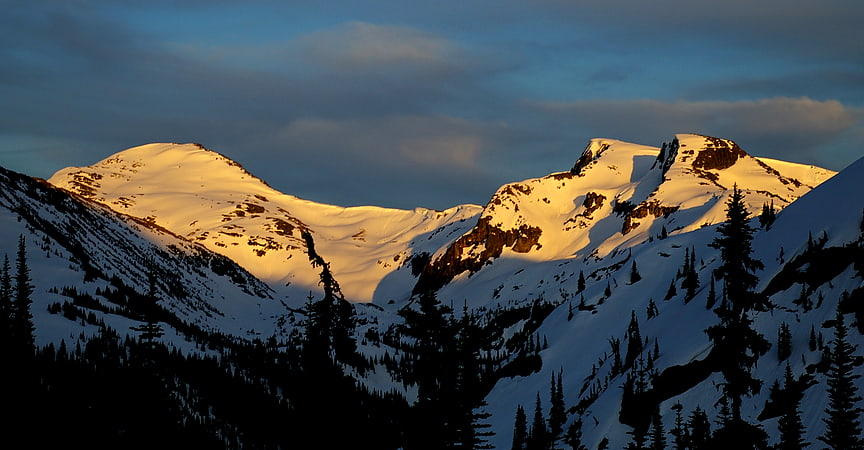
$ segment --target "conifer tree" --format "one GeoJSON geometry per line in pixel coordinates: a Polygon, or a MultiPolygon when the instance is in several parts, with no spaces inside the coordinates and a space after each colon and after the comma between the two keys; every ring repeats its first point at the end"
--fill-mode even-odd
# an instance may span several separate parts
{"type": "Polygon", "coordinates": [[[566,414],[562,379],[563,371],[558,371],[557,380],[554,372],[552,375],[550,399],[549,426],[550,434],[553,440],[562,434],[563,426],[566,421],[566,414]]]}
{"type": "Polygon", "coordinates": [[[815,328],[812,324],[811,327],[808,343],[810,351],[812,352],[817,350],[817,342],[816,337],[815,328]]]}
{"type": "MultiPolygon", "coordinates": [[[[718,235],[710,245],[720,250],[722,263],[716,272],[723,278],[724,301],[715,311],[721,322],[705,330],[715,346],[714,350],[723,362],[721,370],[725,379],[723,386],[724,396],[728,399],[735,428],[746,425],[741,421],[740,410],[743,396],[758,393],[761,387],[761,381],[753,377],[750,370],[760,356],[766,353],[770,345],[766,339],[752,327],[751,311],[767,307],[767,301],[753,290],[758,280],[754,272],[762,268],[762,263],[751,256],[751,243],[754,230],[749,222],[743,195],[736,185],[727,204],[727,221],[718,226],[718,235]]],[[[761,440],[761,435],[754,428],[753,433],[738,438],[749,437],[761,440]]]]}
{"type": "Polygon", "coordinates": [[[689,258],[685,264],[684,277],[682,283],[682,287],[685,291],[684,301],[687,303],[695,297],[696,291],[699,287],[699,281],[698,274],[696,270],[695,255],[695,247],[689,253],[689,257],[685,255],[685,258],[689,258]]]}
{"type": "Polygon", "coordinates": [[[687,448],[688,434],[682,413],[683,407],[680,402],[678,402],[672,406],[672,410],[675,411],[675,417],[674,426],[670,433],[674,437],[672,442],[674,450],[684,450],[687,448]]]}
{"type": "Polygon", "coordinates": [[[650,298],[649,301],[648,305],[646,308],[646,314],[648,319],[651,319],[655,317],[659,314],[659,310],[656,304],[653,299],[654,298],[650,298]]]}
{"type": "Polygon", "coordinates": [[[0,275],[0,350],[5,351],[11,340],[13,312],[12,293],[13,295],[9,262],[8,255],[4,255],[4,261],[0,275]]]}
{"type": "Polygon", "coordinates": [[[838,310],[834,324],[834,338],[831,343],[832,346],[827,390],[829,403],[825,411],[827,417],[822,418],[826,425],[825,433],[818,438],[832,449],[859,450],[864,448],[864,441],[861,436],[861,416],[864,411],[857,404],[862,400],[854,381],[860,376],[853,373],[857,358],[854,355],[856,348],[847,340],[847,330],[842,313],[838,310]]]}
{"type": "Polygon", "coordinates": [[[610,369],[610,375],[614,376],[622,372],[623,365],[621,360],[620,347],[620,340],[613,337],[609,341],[611,349],[613,361],[612,365],[610,369]]]}
{"type": "Polygon", "coordinates": [[[688,445],[691,450],[704,450],[709,448],[709,442],[712,436],[711,429],[711,425],[706,412],[698,405],[689,417],[688,422],[689,434],[688,445]]]}
{"type": "Polygon", "coordinates": [[[354,306],[345,300],[338,283],[330,270],[330,265],[316,252],[312,234],[305,230],[301,233],[306,243],[309,258],[313,267],[320,267],[319,282],[324,291],[324,297],[316,302],[312,302],[311,293],[307,307],[307,312],[309,319],[307,323],[307,334],[312,334],[312,339],[321,339],[321,345],[325,347],[332,360],[348,364],[362,371],[363,366],[360,362],[360,357],[356,351],[356,341],[354,337],[354,332],[356,325],[354,306]]]}
{"type": "Polygon", "coordinates": [[[528,434],[527,429],[527,418],[523,406],[518,404],[515,419],[513,437],[511,449],[514,450],[524,450],[527,442],[527,438],[528,434]]]}
{"type": "Polygon", "coordinates": [[[630,275],[630,284],[634,284],[642,279],[641,275],[640,274],[636,265],[635,259],[632,263],[630,275]]]}
{"type": "Polygon", "coordinates": [[[642,352],[643,348],[643,344],[637,318],[636,319],[635,311],[631,311],[631,318],[627,332],[627,350],[625,355],[624,366],[625,370],[633,365],[633,363],[642,352]]]}
{"type": "Polygon", "coordinates": [[[666,446],[666,441],[664,429],[662,422],[662,416],[656,411],[652,418],[650,438],[651,437],[649,448],[651,450],[664,450],[666,446]]]}
{"type": "MultiPolygon", "coordinates": [[[[809,445],[803,437],[805,431],[798,408],[800,400],[797,396],[784,413],[778,420],[778,425],[780,437],[776,450],[800,450],[809,445]]],[[[792,375],[790,366],[787,362],[784,374],[784,389],[788,391],[793,388],[795,381],[792,375]]]]}
{"type": "Polygon", "coordinates": [[[567,429],[565,440],[566,444],[570,445],[571,450],[587,450],[587,449],[582,442],[582,424],[581,420],[575,420],[567,429]]]}
{"type": "Polygon", "coordinates": [[[539,393],[538,392],[536,399],[534,414],[529,434],[526,450],[547,450],[549,447],[550,440],[544,417],[539,393]]]}
{"type": "Polygon", "coordinates": [[[782,322],[778,330],[778,337],[777,352],[779,361],[784,361],[790,357],[792,353],[791,334],[789,327],[785,322],[782,322]]]}
{"type": "Polygon", "coordinates": [[[408,447],[425,448],[431,447],[444,448],[454,445],[457,439],[456,430],[452,425],[459,419],[453,416],[459,414],[459,408],[455,407],[457,387],[457,367],[452,356],[457,351],[456,334],[452,323],[448,318],[452,312],[449,307],[443,306],[437,298],[434,292],[425,291],[419,295],[417,309],[406,308],[399,312],[405,318],[404,334],[415,339],[414,351],[415,359],[411,372],[418,389],[418,400],[414,408],[413,437],[414,441],[408,447]]]}
{"type": "Polygon", "coordinates": [[[646,429],[642,427],[637,427],[632,430],[626,432],[631,435],[632,439],[625,448],[625,450],[646,450],[646,429]]]}
{"type": "Polygon", "coordinates": [[[727,220],[717,226],[719,235],[710,245],[714,248],[719,249],[721,254],[721,264],[716,273],[723,279],[725,293],[732,305],[732,312],[737,314],[767,308],[766,299],[753,291],[758,279],[754,272],[762,269],[765,265],[752,257],[752,236],[755,230],[749,223],[749,213],[744,202],[744,195],[736,186],[727,204],[727,220]]]}
{"type": "Polygon", "coordinates": [[[708,296],[706,302],[706,309],[712,309],[716,303],[717,295],[716,297],[715,280],[713,274],[712,274],[710,279],[709,290],[708,296]]]}
{"type": "Polygon", "coordinates": [[[482,410],[486,405],[482,383],[483,374],[480,364],[480,349],[481,331],[472,312],[470,312],[465,304],[456,328],[456,350],[451,359],[455,367],[456,378],[452,405],[448,406],[452,413],[448,426],[455,429],[458,435],[457,440],[462,448],[471,448],[475,449],[488,448],[487,438],[494,433],[488,430],[492,426],[482,421],[489,418],[490,414],[482,410]]]}
{"type": "Polygon", "coordinates": [[[685,249],[685,253],[683,265],[681,269],[679,269],[678,274],[681,276],[685,276],[689,273],[690,269],[690,248],[688,247],[686,248],[685,249]]]}
{"type": "Polygon", "coordinates": [[[769,229],[774,222],[776,218],[776,212],[774,207],[773,200],[771,200],[770,207],[767,202],[763,204],[762,212],[759,217],[760,226],[765,229],[769,229]]]}
{"type": "Polygon", "coordinates": [[[31,296],[33,289],[31,282],[27,260],[25,239],[22,234],[19,238],[18,252],[16,260],[15,291],[15,302],[13,307],[12,326],[12,334],[17,351],[22,356],[32,356],[34,349],[34,333],[35,329],[30,308],[32,301],[31,296]]]}

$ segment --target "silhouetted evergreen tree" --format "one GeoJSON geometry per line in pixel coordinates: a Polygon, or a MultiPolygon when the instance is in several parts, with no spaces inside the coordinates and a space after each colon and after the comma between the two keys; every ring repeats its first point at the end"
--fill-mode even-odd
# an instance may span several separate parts
{"type": "Polygon", "coordinates": [[[569,445],[572,450],[587,450],[587,448],[582,442],[582,424],[581,420],[576,420],[568,426],[565,436],[565,443],[569,445]]]}
{"type": "Polygon", "coordinates": [[[713,309],[716,303],[717,295],[716,297],[715,280],[712,273],[710,280],[709,291],[706,302],[706,309],[713,309]]]}
{"type": "Polygon", "coordinates": [[[483,371],[480,364],[480,349],[482,344],[481,329],[477,324],[474,316],[468,309],[466,304],[463,308],[463,313],[456,325],[456,352],[450,356],[455,367],[456,379],[455,391],[453,395],[454,404],[445,407],[453,410],[452,417],[449,427],[454,428],[458,435],[457,440],[461,448],[472,449],[489,448],[486,439],[494,433],[489,430],[491,426],[483,421],[491,415],[483,410],[486,404],[484,399],[486,392],[483,386],[483,371]]]}
{"type": "Polygon", "coordinates": [[[740,438],[748,437],[759,438],[759,433],[742,435],[744,424],[741,420],[740,410],[743,396],[758,393],[761,387],[761,381],[753,377],[750,370],[761,355],[765,354],[770,346],[769,342],[752,327],[751,311],[765,308],[768,302],[753,290],[758,280],[754,272],[762,267],[762,263],[751,257],[751,241],[754,230],[749,222],[743,195],[736,185],[727,204],[727,221],[718,226],[718,235],[710,245],[720,250],[722,263],[716,272],[723,278],[725,301],[715,311],[721,321],[716,325],[710,327],[705,331],[716,347],[712,350],[722,362],[721,370],[725,379],[723,386],[724,395],[729,401],[733,421],[728,425],[735,429],[740,438]]]}
{"type": "Polygon", "coordinates": [[[622,372],[623,366],[621,358],[620,347],[620,340],[615,338],[610,338],[609,342],[611,349],[613,362],[610,368],[610,376],[614,376],[622,372]]]}
{"type": "Polygon", "coordinates": [[[779,361],[784,361],[790,357],[792,353],[791,332],[788,325],[784,322],[782,322],[778,330],[778,335],[777,352],[779,361]]]}
{"type": "Polygon", "coordinates": [[[30,309],[32,302],[31,296],[33,288],[29,274],[30,270],[27,262],[26,245],[25,237],[21,235],[19,239],[16,263],[15,286],[15,301],[13,306],[12,325],[12,332],[14,351],[18,357],[31,357],[34,351],[34,326],[30,309]]]}
{"type": "MultiPolygon", "coordinates": [[[[809,445],[804,439],[803,435],[805,430],[798,410],[798,406],[800,399],[796,397],[788,406],[783,414],[778,420],[778,427],[780,435],[779,443],[775,446],[776,450],[800,450],[809,445]]],[[[795,381],[792,375],[790,366],[787,362],[784,374],[784,389],[787,390],[793,389],[795,381]]]]}
{"type": "Polygon", "coordinates": [[[527,430],[527,418],[524,409],[521,405],[518,405],[515,417],[514,430],[511,450],[524,450],[527,442],[528,431],[527,430]]]}
{"type": "Polygon", "coordinates": [[[553,440],[563,433],[563,426],[566,421],[566,414],[562,379],[563,371],[558,371],[557,380],[553,371],[550,387],[550,396],[549,429],[551,437],[553,440]]]}
{"type": "Polygon", "coordinates": [[[698,405],[690,415],[687,423],[689,431],[688,435],[688,445],[691,450],[705,450],[709,448],[709,442],[712,435],[710,422],[705,411],[698,405]]]}
{"type": "Polygon", "coordinates": [[[809,336],[808,345],[811,352],[816,351],[817,349],[817,342],[816,337],[815,328],[812,324],[809,336]]]}
{"type": "Polygon", "coordinates": [[[687,303],[695,297],[696,291],[699,287],[699,280],[696,268],[695,255],[695,247],[692,251],[686,252],[685,257],[687,260],[685,263],[685,268],[683,272],[683,280],[681,286],[685,291],[684,301],[687,303]]]}
{"type": "Polygon", "coordinates": [[[0,357],[5,358],[6,351],[9,347],[12,336],[13,305],[12,300],[13,292],[8,255],[4,255],[4,262],[0,274],[0,357]]]}
{"type": "Polygon", "coordinates": [[[776,218],[776,212],[774,207],[773,200],[771,200],[770,206],[767,202],[763,204],[762,210],[759,219],[760,225],[762,228],[769,229],[774,222],[776,218]]]}
{"type": "Polygon", "coordinates": [[[642,277],[640,274],[636,265],[635,259],[632,263],[630,275],[630,284],[634,284],[642,279],[642,277]]]}
{"type": "Polygon", "coordinates": [[[658,411],[652,417],[650,436],[651,438],[649,448],[651,450],[664,450],[666,446],[666,441],[664,428],[662,422],[662,418],[658,411]]]}
{"type": "Polygon", "coordinates": [[[659,314],[659,310],[656,304],[653,299],[654,298],[650,298],[649,301],[647,308],[646,306],[646,311],[647,319],[651,319],[655,317],[659,314]]]}
{"type": "Polygon", "coordinates": [[[834,337],[831,343],[832,347],[828,377],[827,388],[829,403],[825,411],[827,417],[822,418],[826,425],[825,433],[818,438],[832,449],[859,450],[864,448],[864,443],[861,436],[861,418],[863,410],[857,404],[862,400],[854,381],[860,376],[853,373],[853,368],[859,363],[854,354],[856,349],[847,339],[847,330],[842,313],[838,310],[834,323],[834,337]]]}
{"type": "Polygon", "coordinates": [[[643,347],[643,343],[637,319],[634,311],[631,311],[631,319],[628,326],[627,335],[627,349],[624,361],[624,369],[632,367],[635,360],[642,353],[643,347]]]}
{"type": "Polygon", "coordinates": [[[586,281],[584,275],[584,271],[580,270],[579,276],[577,282],[577,292],[581,293],[585,290],[586,286],[586,281]]]}
{"type": "Polygon", "coordinates": [[[440,303],[434,292],[425,291],[417,298],[417,309],[405,308],[399,312],[405,320],[403,331],[405,335],[415,339],[413,349],[414,362],[410,374],[418,387],[418,399],[413,409],[409,440],[406,444],[406,448],[447,448],[454,445],[459,439],[457,427],[453,425],[459,422],[460,410],[457,406],[457,376],[458,365],[453,356],[457,353],[457,331],[451,319],[452,310],[440,303]]]}
{"type": "Polygon", "coordinates": [[[624,449],[628,450],[647,450],[646,443],[646,432],[647,430],[642,427],[638,427],[626,432],[631,435],[631,440],[624,449]]]}
{"type": "Polygon", "coordinates": [[[545,450],[549,449],[551,440],[546,426],[539,393],[538,393],[536,398],[534,414],[529,434],[526,450],[545,450]]]}
{"type": "Polygon", "coordinates": [[[688,436],[687,427],[682,414],[683,406],[678,402],[670,408],[675,412],[675,417],[674,426],[670,432],[673,437],[673,450],[684,450],[687,448],[688,436]]]}
{"type": "Polygon", "coordinates": [[[304,308],[306,316],[300,354],[303,391],[299,390],[293,400],[296,408],[301,411],[303,424],[310,429],[323,429],[323,424],[336,422],[344,425],[344,433],[328,435],[328,445],[340,447],[351,443],[352,426],[359,432],[362,423],[350,417],[364,413],[360,390],[354,380],[345,373],[345,368],[352,367],[362,373],[365,369],[365,360],[356,351],[354,307],[344,299],[338,284],[329,268],[329,264],[316,252],[311,234],[305,230],[301,233],[305,241],[309,258],[313,267],[320,268],[319,283],[325,292],[322,299],[315,301],[311,293],[304,308]]]}

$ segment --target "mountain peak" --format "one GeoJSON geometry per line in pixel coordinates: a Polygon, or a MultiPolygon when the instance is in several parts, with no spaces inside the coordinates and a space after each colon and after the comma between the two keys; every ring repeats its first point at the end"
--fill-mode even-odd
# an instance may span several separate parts
{"type": "Polygon", "coordinates": [[[493,259],[502,258],[545,260],[563,260],[575,258],[598,258],[618,250],[624,250],[661,235],[686,232],[723,221],[725,217],[725,201],[735,184],[746,193],[748,210],[757,212],[767,203],[780,210],[834,173],[828,170],[768,160],[772,165],[751,156],[731,140],[693,134],[677,134],[670,144],[665,143],[659,148],[602,138],[591,139],[570,171],[502,186],[487,203],[474,229],[438,252],[425,269],[418,284],[418,290],[441,287],[463,272],[474,273],[485,269],[493,259]],[[794,177],[806,175],[805,183],[794,177]],[[771,165],[782,167],[782,173],[771,165]]]}
{"type": "Polygon", "coordinates": [[[460,232],[464,219],[475,216],[480,207],[467,205],[440,212],[422,209],[407,211],[365,206],[346,208],[307,201],[275,190],[228,158],[197,144],[156,143],[127,149],[88,167],[73,167],[60,170],[48,180],[51,184],[163,228],[231,259],[269,285],[277,294],[303,299],[310,290],[319,291],[320,270],[310,264],[304,232],[314,237],[316,250],[329,264],[346,297],[354,301],[368,302],[388,291],[380,286],[386,276],[388,283],[404,283],[398,275],[389,275],[405,265],[413,254],[433,251],[451,233],[460,232]]]}
{"type": "MultiPolygon", "coordinates": [[[[96,194],[107,188],[119,184],[133,181],[141,185],[157,185],[186,192],[192,189],[198,191],[211,190],[229,179],[233,182],[243,180],[269,188],[266,183],[248,172],[238,163],[197,143],[152,143],[127,149],[110,156],[89,167],[70,167],[62,169],[49,179],[50,183],[94,200],[105,201],[96,194]]],[[[131,196],[125,201],[132,201],[131,196]]]]}

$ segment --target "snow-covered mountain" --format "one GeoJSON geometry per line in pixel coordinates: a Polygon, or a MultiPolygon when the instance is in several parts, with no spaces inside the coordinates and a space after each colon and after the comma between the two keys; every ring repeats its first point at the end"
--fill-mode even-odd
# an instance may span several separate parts
{"type": "Polygon", "coordinates": [[[151,222],[230,258],[267,283],[278,295],[305,298],[310,290],[318,292],[319,272],[311,266],[301,231],[309,231],[315,239],[317,252],[329,262],[347,298],[357,302],[383,301],[405,289],[398,280],[410,278],[410,259],[417,253],[433,251],[450,236],[464,232],[479,211],[479,207],[466,205],[440,211],[419,208],[412,211],[389,209],[369,206],[346,208],[316,203],[278,192],[243,169],[239,164],[197,144],[151,144],[124,150],[89,167],[62,169],[49,179],[50,183],[121,212],[151,222]]]}
{"type": "Polygon", "coordinates": [[[750,211],[759,212],[765,204],[780,210],[832,175],[831,171],[811,166],[755,158],[747,154],[732,141],[705,136],[684,134],[658,148],[605,139],[595,139],[590,142],[571,171],[502,186],[487,204],[473,229],[433,256],[420,281],[420,287],[440,288],[460,274],[478,272],[499,256],[532,261],[544,261],[577,258],[602,258],[613,252],[628,249],[653,237],[686,233],[725,220],[725,201],[735,184],[745,193],[750,211]]]}
{"type": "Polygon", "coordinates": [[[680,135],[661,149],[605,139],[592,139],[572,170],[501,187],[483,209],[467,204],[439,212],[420,208],[410,211],[369,207],[345,208],[320,204],[280,193],[223,156],[194,144],[152,144],[126,150],[86,168],[68,168],[58,171],[48,182],[116,210],[151,222],[230,258],[267,283],[280,295],[302,296],[317,288],[318,274],[309,263],[301,231],[308,230],[314,236],[318,253],[329,263],[348,300],[362,302],[403,299],[417,269],[423,267],[418,286],[440,288],[458,274],[475,272],[502,254],[537,261],[592,255],[598,257],[642,242],[666,228],[669,233],[681,233],[724,220],[724,199],[735,182],[746,193],[751,210],[760,210],[765,203],[781,209],[834,173],[812,166],[773,161],[783,172],[745,153],[732,141],[695,135],[680,135]],[[433,254],[427,266],[424,257],[433,254]]]}
{"type": "MultiPolygon", "coordinates": [[[[838,308],[858,321],[849,341],[864,350],[864,197],[864,158],[837,174],[822,168],[750,156],[730,140],[683,133],[657,148],[609,139],[592,139],[571,170],[502,186],[484,206],[464,205],[441,211],[322,205],[276,191],[231,160],[195,144],[152,144],[125,150],[91,166],[62,169],[46,182],[3,170],[0,174],[0,251],[13,256],[18,235],[25,236],[35,286],[33,311],[39,345],[97,334],[99,322],[121,331],[142,321],[131,303],[111,303],[119,291],[128,299],[156,289],[167,333],[163,341],[186,352],[201,352],[187,326],[244,340],[287,336],[303,328],[302,308],[310,293],[320,298],[321,265],[310,252],[326,261],[347,299],[360,304],[356,339],[359,351],[373,361],[365,372],[345,369],[369,390],[403,396],[411,403],[419,397],[415,383],[393,369],[409,350],[399,332],[405,317],[398,312],[414,306],[412,293],[435,291],[442,304],[474,313],[485,327],[488,394],[485,398],[493,448],[510,448],[517,405],[530,411],[539,393],[544,411],[549,409],[550,377],[561,372],[567,409],[565,429],[576,423],[587,448],[623,448],[632,438],[621,387],[637,368],[612,370],[612,340],[626,346],[631,317],[636,320],[648,345],[639,355],[651,360],[658,380],[705,360],[713,347],[704,330],[718,321],[710,306],[712,275],[721,263],[719,250],[712,246],[734,185],[743,192],[748,210],[755,216],[767,206],[779,211],[770,226],[760,227],[753,237],[753,256],[764,264],[757,289],[768,297],[774,308],[753,314],[755,327],[774,345],[756,364],[752,374],[763,382],[761,392],[744,400],[742,418],[763,427],[772,443],[778,441],[777,418],[768,407],[772,382],[782,381],[787,361],[796,377],[809,380],[801,405],[806,440],[814,444],[825,429],[826,383],[822,346],[811,347],[811,330],[830,341],[832,320],[838,308]],[[781,361],[776,351],[780,324],[791,328],[791,356],[781,361]],[[73,311],[96,314],[95,321],[49,311],[51,305],[75,299],[73,311]],[[683,283],[688,263],[699,278],[690,298],[683,283]],[[532,351],[537,358],[519,366],[532,351]]],[[[667,431],[675,421],[673,405],[680,403],[685,417],[698,407],[716,418],[723,375],[712,368],[691,376],[657,400],[667,431]]]]}
{"type": "MultiPolygon", "coordinates": [[[[42,314],[52,304],[70,300],[70,296],[59,293],[66,287],[80,296],[94,295],[98,291],[112,291],[125,298],[130,293],[142,294],[154,289],[158,292],[159,304],[180,321],[203,330],[221,332],[239,336],[272,335],[281,333],[279,323],[291,314],[284,301],[276,300],[270,288],[231,260],[146,221],[112,211],[100,204],[72,196],[44,182],[0,168],[0,219],[3,235],[0,251],[14,261],[18,236],[24,236],[29,250],[33,285],[38,286],[33,307],[37,330],[37,342],[44,344],[74,337],[81,329],[77,324],[54,315],[42,314]]],[[[125,330],[138,322],[130,318],[136,315],[123,303],[112,304],[103,297],[103,304],[94,312],[113,328],[125,330]]]]}

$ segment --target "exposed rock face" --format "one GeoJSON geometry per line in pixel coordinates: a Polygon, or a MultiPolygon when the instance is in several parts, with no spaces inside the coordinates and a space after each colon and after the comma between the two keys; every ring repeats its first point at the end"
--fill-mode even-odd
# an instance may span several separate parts
{"type": "Polygon", "coordinates": [[[574,165],[570,172],[574,175],[583,176],[583,170],[606,150],[610,147],[610,143],[606,142],[597,142],[593,141],[588,144],[583,152],[574,165]]]}
{"type": "Polygon", "coordinates": [[[621,233],[625,235],[640,225],[637,219],[642,219],[646,217],[650,214],[655,218],[663,217],[667,217],[678,210],[679,206],[662,206],[658,200],[651,200],[640,204],[625,215],[624,222],[621,233]]]}
{"type": "Polygon", "coordinates": [[[427,264],[421,273],[418,281],[414,289],[415,293],[431,290],[437,290],[449,282],[457,275],[466,271],[473,273],[478,271],[492,259],[500,257],[504,248],[509,248],[518,253],[526,253],[535,248],[540,249],[539,239],[542,233],[542,229],[524,224],[517,228],[505,230],[491,224],[492,216],[486,216],[479,219],[477,225],[468,233],[462,236],[449,246],[443,255],[427,264]]]}
{"type": "Polygon", "coordinates": [[[706,148],[698,151],[692,165],[695,170],[724,170],[734,165],[738,159],[747,156],[747,153],[738,146],[735,142],[717,138],[705,136],[707,143],[706,148]]]}

